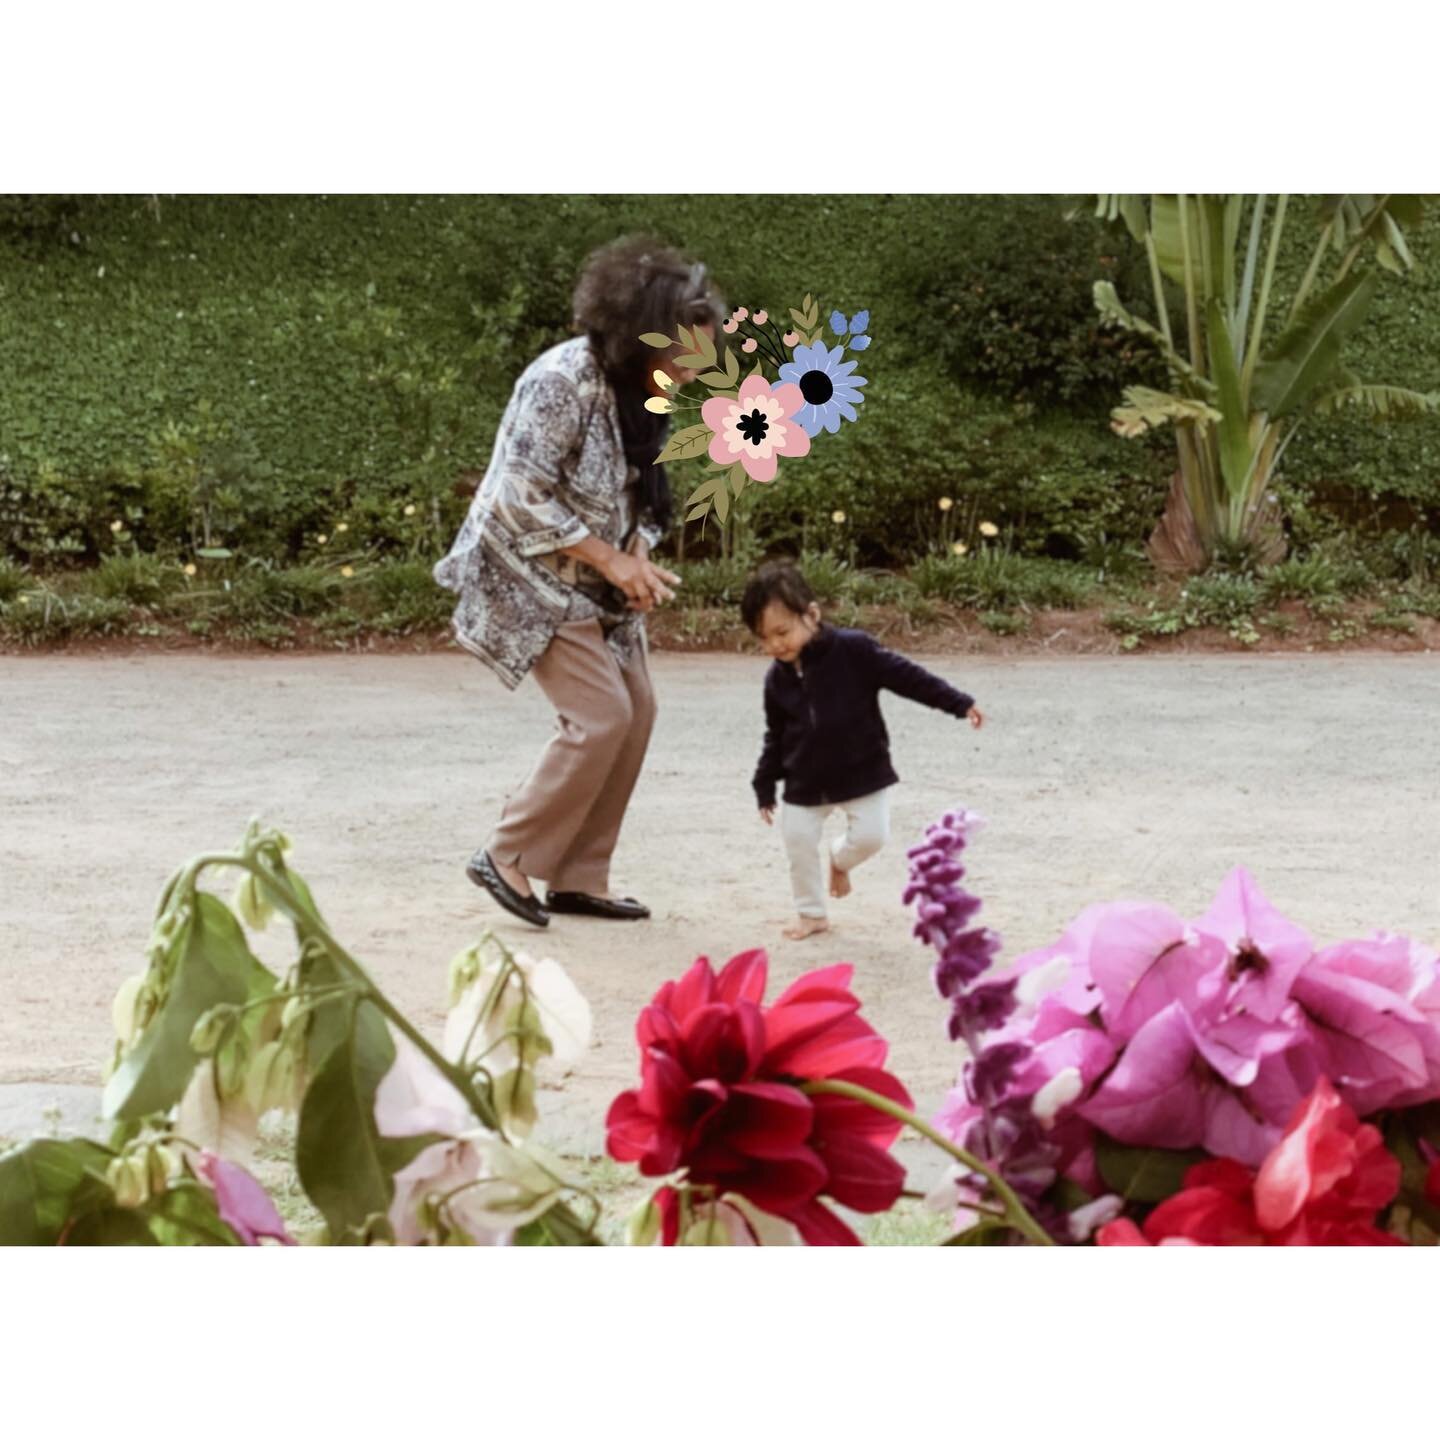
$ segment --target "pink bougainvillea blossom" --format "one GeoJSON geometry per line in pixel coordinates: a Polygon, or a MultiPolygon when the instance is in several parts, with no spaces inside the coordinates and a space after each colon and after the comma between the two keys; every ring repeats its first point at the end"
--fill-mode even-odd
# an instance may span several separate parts
{"type": "MultiPolygon", "coordinates": [[[[1028,1059],[1011,1067],[999,1095],[1006,1101],[1029,1099],[1044,1124],[1085,1144],[1085,1131],[1067,1123],[1076,1119],[1126,1144],[1172,1148],[1202,1146],[1214,1155],[1257,1167],[1277,1143],[1297,1105],[1327,1076],[1342,1100],[1364,1116],[1389,1106],[1421,1104],[1440,1097],[1440,979],[1435,952],[1402,936],[1383,934],[1315,950],[1308,935],[1271,905],[1247,871],[1239,867],[1227,876],[1206,913],[1188,922],[1164,906],[1134,901],[1089,906],[1054,944],[1021,957],[1009,970],[1019,1011],[993,1034],[993,1043],[1028,1045],[1028,1059]]],[[[951,1135],[971,1117],[972,1096],[960,1087],[941,1117],[951,1135]]],[[[1061,1163],[1073,1179],[1085,1157],[1068,1154],[1061,1163]]]]}

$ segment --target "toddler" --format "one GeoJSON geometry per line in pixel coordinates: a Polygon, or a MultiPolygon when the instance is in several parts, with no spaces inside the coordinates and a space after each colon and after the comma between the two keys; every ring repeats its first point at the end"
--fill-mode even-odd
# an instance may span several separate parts
{"type": "Polygon", "coordinates": [[[742,600],[742,618],[774,661],[767,672],[764,690],[766,733],[753,784],[763,821],[773,825],[778,781],[785,784],[781,825],[798,913],[797,922],[783,931],[787,938],[803,939],[829,929],[820,848],[824,819],[834,808],[844,811],[847,828],[829,850],[829,895],[840,899],[851,892],[850,870],[879,852],[888,837],[889,787],[897,783],[878,697],[883,689],[968,720],[978,730],[984,718],[972,699],[925,669],[885,647],[864,631],[825,625],[812,591],[799,570],[788,561],[765,563],[748,584],[742,600]]]}

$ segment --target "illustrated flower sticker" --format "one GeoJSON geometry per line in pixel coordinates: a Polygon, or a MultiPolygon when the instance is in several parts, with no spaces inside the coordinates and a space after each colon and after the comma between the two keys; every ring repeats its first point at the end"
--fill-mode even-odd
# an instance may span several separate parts
{"type": "Polygon", "coordinates": [[[831,350],[822,345],[800,346],[794,352],[794,361],[780,367],[780,378],[798,386],[805,403],[798,416],[800,424],[812,438],[823,430],[833,434],[838,432],[842,418],[853,422],[857,417],[855,406],[865,400],[859,389],[867,384],[866,378],[852,374],[857,362],[844,360],[843,347],[838,346],[831,350]]]}
{"type": "Polygon", "coordinates": [[[846,344],[853,350],[862,351],[870,346],[871,338],[864,332],[868,329],[869,310],[858,311],[848,322],[842,312],[835,310],[830,317],[830,324],[833,334],[842,340],[842,351],[846,344]]]}
{"type": "Polygon", "coordinates": [[[810,452],[810,434],[792,418],[806,404],[801,389],[793,384],[782,384],[772,389],[771,383],[756,373],[742,382],[737,398],[717,394],[703,404],[701,414],[714,436],[707,451],[715,465],[731,466],[738,461],[750,480],[767,484],[775,478],[779,456],[802,457],[810,452]]]}
{"type": "Polygon", "coordinates": [[[837,309],[829,318],[841,344],[826,345],[820,302],[808,293],[799,308],[788,309],[788,325],[781,312],[762,305],[734,307],[718,326],[679,327],[675,337],[656,331],[638,337],[645,346],[673,352],[669,363],[690,373],[681,379],[661,378],[666,372],[654,371],[656,393],[645,401],[645,409],[659,415],[699,411],[698,422],[679,422],[656,457],[655,464],[708,457],[710,473],[685,500],[686,520],[706,520],[712,513],[725,525],[733,502],[750,482],[769,483],[777,477],[779,459],[803,459],[818,433],[838,433],[842,421],[855,421],[867,381],[845,357],[845,349],[867,349],[869,312],[865,309],[848,318],[837,309]],[[707,386],[711,395],[702,401],[686,393],[690,384],[707,386]],[[742,383],[742,356],[748,372],[742,383]]]}

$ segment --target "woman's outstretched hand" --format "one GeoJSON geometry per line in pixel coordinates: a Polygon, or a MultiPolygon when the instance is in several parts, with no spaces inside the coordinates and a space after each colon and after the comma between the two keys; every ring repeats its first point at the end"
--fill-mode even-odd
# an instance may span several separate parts
{"type": "Polygon", "coordinates": [[[671,587],[682,584],[679,576],[652,563],[648,557],[648,548],[642,540],[633,546],[634,553],[624,552],[592,536],[559,552],[577,558],[591,566],[624,594],[631,609],[647,612],[657,604],[674,598],[675,592],[671,587]]]}
{"type": "Polygon", "coordinates": [[[669,587],[681,584],[680,576],[657,566],[648,559],[648,555],[629,554],[613,549],[603,565],[598,567],[607,580],[625,594],[632,609],[648,611],[658,604],[673,599],[676,591],[669,587]]]}

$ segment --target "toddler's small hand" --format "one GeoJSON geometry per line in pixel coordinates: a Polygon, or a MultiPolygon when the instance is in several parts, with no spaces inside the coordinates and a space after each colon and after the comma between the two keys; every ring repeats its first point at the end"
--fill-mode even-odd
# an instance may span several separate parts
{"type": "Polygon", "coordinates": [[[774,809],[773,805],[768,807],[761,807],[759,813],[763,821],[768,825],[773,825],[774,809]]]}
{"type": "Polygon", "coordinates": [[[977,729],[981,728],[984,722],[984,716],[978,707],[972,706],[969,711],[967,717],[973,729],[977,729]]]}

